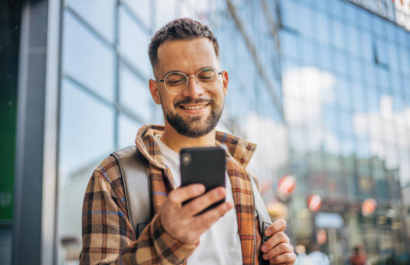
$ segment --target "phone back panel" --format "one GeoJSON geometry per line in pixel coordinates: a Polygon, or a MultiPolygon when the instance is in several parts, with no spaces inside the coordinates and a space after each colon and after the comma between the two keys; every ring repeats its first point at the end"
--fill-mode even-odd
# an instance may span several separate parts
{"type": "MultiPolygon", "coordinates": [[[[181,150],[180,154],[181,186],[188,186],[186,185],[201,183],[206,187],[206,192],[220,186],[225,187],[226,163],[225,150],[219,147],[205,147],[203,148],[186,148],[181,150]]],[[[205,211],[215,207],[226,201],[224,199],[208,207],[205,211]]]]}

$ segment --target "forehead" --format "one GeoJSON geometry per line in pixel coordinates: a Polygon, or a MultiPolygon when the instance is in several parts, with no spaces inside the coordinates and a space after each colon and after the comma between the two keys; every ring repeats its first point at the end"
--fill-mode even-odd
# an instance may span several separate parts
{"type": "Polygon", "coordinates": [[[197,38],[199,39],[187,40],[176,40],[168,41],[161,45],[158,50],[158,74],[164,74],[170,71],[181,71],[189,74],[193,74],[200,69],[204,67],[211,67],[218,68],[219,62],[214,49],[212,41],[207,38],[197,38]]]}

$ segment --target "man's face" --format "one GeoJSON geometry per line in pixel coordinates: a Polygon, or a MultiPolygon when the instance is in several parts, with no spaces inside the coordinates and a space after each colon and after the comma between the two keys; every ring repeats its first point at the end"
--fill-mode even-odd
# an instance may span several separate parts
{"type": "MultiPolygon", "coordinates": [[[[228,86],[228,74],[224,71],[222,74],[210,89],[204,90],[200,83],[196,82],[194,77],[189,77],[188,86],[178,95],[171,94],[165,88],[164,83],[150,80],[150,89],[155,102],[162,105],[166,126],[170,126],[176,130],[179,134],[196,139],[209,133],[214,129],[222,114],[224,105],[224,98],[226,94],[228,86]]],[[[162,80],[167,73],[176,71],[184,73],[188,76],[197,74],[200,69],[207,68],[214,68],[217,72],[221,72],[219,61],[215,53],[212,42],[206,38],[201,38],[192,40],[179,40],[166,42],[159,47],[158,52],[159,63],[154,72],[156,80],[162,80]]]]}

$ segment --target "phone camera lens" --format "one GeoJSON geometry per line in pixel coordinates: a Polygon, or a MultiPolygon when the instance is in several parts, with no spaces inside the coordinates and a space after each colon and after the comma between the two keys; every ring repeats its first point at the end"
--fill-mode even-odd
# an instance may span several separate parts
{"type": "Polygon", "coordinates": [[[189,165],[191,162],[191,154],[184,154],[182,158],[182,161],[185,166],[189,165]]]}

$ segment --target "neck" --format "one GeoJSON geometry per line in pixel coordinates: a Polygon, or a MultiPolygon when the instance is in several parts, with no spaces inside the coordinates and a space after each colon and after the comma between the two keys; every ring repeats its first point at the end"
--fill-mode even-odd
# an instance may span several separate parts
{"type": "Polygon", "coordinates": [[[164,132],[161,137],[161,141],[170,148],[176,152],[179,153],[181,149],[185,148],[194,147],[206,147],[215,146],[215,137],[216,131],[215,129],[206,135],[196,138],[192,138],[184,136],[178,133],[173,127],[166,123],[164,132]]]}

